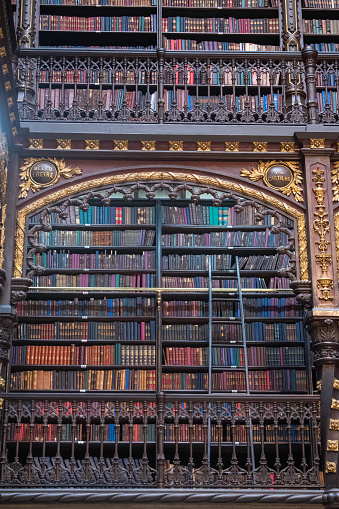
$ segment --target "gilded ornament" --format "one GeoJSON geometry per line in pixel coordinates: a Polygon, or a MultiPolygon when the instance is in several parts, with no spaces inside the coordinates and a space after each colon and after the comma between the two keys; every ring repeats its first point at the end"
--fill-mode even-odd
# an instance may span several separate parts
{"type": "Polygon", "coordinates": [[[6,50],[4,46],[3,46],[1,47],[0,48],[0,57],[2,58],[6,56],[6,50]]]}
{"type": "Polygon", "coordinates": [[[30,142],[29,149],[43,149],[43,139],[30,139],[29,142],[30,142]]]}
{"type": "Polygon", "coordinates": [[[338,431],[339,429],[339,419],[334,419],[330,418],[330,423],[329,428],[330,430],[334,430],[338,431]]]}
{"type": "Polygon", "coordinates": [[[169,141],[169,150],[172,151],[183,151],[183,141],[169,141]]]}
{"type": "Polygon", "coordinates": [[[13,126],[12,131],[13,136],[17,136],[18,134],[17,128],[15,126],[14,128],[13,126]]]}
{"type": "Polygon", "coordinates": [[[229,151],[238,152],[239,150],[239,142],[225,142],[225,151],[229,151]]]}
{"type": "Polygon", "coordinates": [[[0,28],[0,38],[3,38],[4,37],[2,28],[0,28]]]}
{"type": "Polygon", "coordinates": [[[66,166],[64,159],[58,160],[55,158],[29,158],[25,160],[25,164],[20,169],[20,178],[24,181],[20,184],[21,192],[18,198],[25,198],[30,189],[33,193],[40,190],[45,187],[49,187],[59,181],[60,177],[68,179],[72,178],[76,175],[82,175],[82,169],[78,167],[72,168],[66,166]]]}
{"type": "Polygon", "coordinates": [[[5,82],[5,87],[6,91],[7,91],[11,90],[11,86],[9,81],[5,82]]]}
{"type": "Polygon", "coordinates": [[[337,452],[339,449],[338,444],[339,444],[338,440],[327,440],[327,451],[330,452],[337,452]]]}
{"type": "Polygon", "coordinates": [[[0,389],[5,389],[6,383],[4,378],[0,377],[0,389]]]}
{"type": "Polygon", "coordinates": [[[10,116],[11,123],[15,122],[16,119],[15,114],[16,113],[12,112],[11,111],[10,116]]]}
{"type": "Polygon", "coordinates": [[[211,142],[197,142],[197,151],[211,151],[211,142]]]}
{"type": "Polygon", "coordinates": [[[318,380],[316,383],[316,389],[320,391],[321,391],[321,380],[318,380]]]}
{"type": "Polygon", "coordinates": [[[337,463],[335,462],[326,461],[326,473],[336,473],[336,471],[337,463]]]}
{"type": "Polygon", "coordinates": [[[61,200],[71,195],[80,193],[94,188],[98,188],[121,183],[137,181],[152,181],[163,180],[194,183],[206,186],[213,186],[225,190],[233,191],[236,193],[247,196],[271,206],[297,219],[300,271],[300,275],[302,280],[308,281],[308,267],[307,244],[305,214],[276,198],[270,196],[258,190],[249,188],[240,184],[223,180],[215,177],[198,175],[190,173],[160,172],[139,172],[121,175],[111,175],[82,182],[50,194],[41,198],[21,209],[18,213],[16,237],[16,244],[14,264],[14,277],[18,278],[22,277],[22,266],[24,247],[25,220],[27,215],[50,204],[61,200]]]}
{"type": "Polygon", "coordinates": [[[338,202],[339,200],[339,161],[337,161],[333,163],[333,167],[331,171],[332,190],[333,194],[333,202],[338,202]]]}
{"type": "Polygon", "coordinates": [[[310,139],[310,148],[313,149],[321,149],[325,148],[325,139],[310,139]]]}
{"type": "Polygon", "coordinates": [[[85,149],[88,150],[99,150],[99,140],[85,140],[85,149]]]}
{"type": "Polygon", "coordinates": [[[303,203],[302,188],[298,185],[302,183],[302,172],[298,169],[298,162],[282,161],[271,160],[273,161],[259,161],[257,169],[252,167],[252,170],[242,169],[240,173],[241,177],[244,177],[256,182],[262,179],[265,185],[278,191],[288,196],[292,193],[296,201],[303,203]]]}
{"type": "Polygon", "coordinates": [[[8,97],[10,98],[7,98],[8,107],[12,107],[14,105],[12,97],[8,97]]]}
{"type": "Polygon", "coordinates": [[[56,140],[57,144],[57,147],[55,148],[65,150],[70,150],[71,148],[71,140],[69,139],[58,139],[56,140]]]}
{"type": "Polygon", "coordinates": [[[253,142],[253,152],[266,152],[267,150],[267,142],[253,142]]]}
{"type": "Polygon", "coordinates": [[[321,278],[317,280],[317,288],[320,289],[321,294],[319,298],[321,300],[326,300],[324,301],[333,300],[333,298],[331,295],[331,289],[333,289],[334,288],[333,279],[329,278],[321,278]]]}
{"type": "Polygon", "coordinates": [[[321,265],[321,267],[323,274],[327,272],[328,265],[329,266],[332,262],[332,256],[328,254],[324,253],[323,253],[315,255],[315,259],[317,264],[321,265]]]}
{"type": "Polygon", "coordinates": [[[3,74],[7,74],[9,73],[7,64],[3,64],[2,67],[3,74]]]}
{"type": "Polygon", "coordinates": [[[3,407],[4,398],[3,400],[3,398],[0,398],[0,409],[4,408],[3,407]]]}
{"type": "Polygon", "coordinates": [[[339,390],[339,380],[335,378],[334,377],[333,388],[339,390]]]}
{"type": "Polygon", "coordinates": [[[334,229],[335,237],[336,253],[337,269],[338,277],[339,275],[339,212],[334,215],[334,229]]]}
{"type": "Polygon", "coordinates": [[[123,151],[128,150],[128,141],[126,140],[114,140],[114,150],[119,151],[123,151]]]}
{"type": "Polygon", "coordinates": [[[144,151],[155,151],[155,141],[141,141],[142,149],[144,151]]]}
{"type": "Polygon", "coordinates": [[[281,152],[294,152],[295,150],[294,142],[281,142],[281,152]]]}
{"type": "MultiPolygon", "coordinates": [[[[2,204],[1,213],[1,222],[3,226],[6,221],[6,210],[7,206],[6,203],[7,183],[8,161],[9,161],[8,148],[6,137],[6,135],[0,131],[0,200],[2,204]]],[[[2,267],[4,258],[4,247],[5,235],[6,231],[4,228],[0,236],[0,268],[2,267]]]]}
{"type": "Polygon", "coordinates": [[[332,400],[331,409],[338,410],[339,410],[339,400],[337,400],[334,398],[332,398],[332,400]]]}

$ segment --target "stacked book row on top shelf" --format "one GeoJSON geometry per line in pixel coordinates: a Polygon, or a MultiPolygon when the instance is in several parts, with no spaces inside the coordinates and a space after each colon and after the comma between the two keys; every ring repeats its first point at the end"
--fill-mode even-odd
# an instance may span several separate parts
{"type": "MultiPolygon", "coordinates": [[[[272,7],[277,7],[278,5],[277,0],[251,0],[162,0],[162,7],[177,7],[200,8],[245,8],[272,7]]],[[[116,6],[120,7],[129,6],[137,7],[142,6],[156,6],[156,0],[40,0],[40,5],[67,5],[90,6],[116,6]]]]}

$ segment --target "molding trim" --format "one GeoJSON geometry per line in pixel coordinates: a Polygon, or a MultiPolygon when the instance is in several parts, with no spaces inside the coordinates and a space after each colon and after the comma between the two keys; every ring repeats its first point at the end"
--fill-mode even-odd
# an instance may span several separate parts
{"type": "Polygon", "coordinates": [[[158,489],[148,490],[114,490],[70,489],[66,490],[60,489],[45,489],[39,490],[1,490],[0,499],[0,504],[37,503],[69,503],[73,502],[82,503],[125,503],[134,504],[141,503],[150,504],[154,503],[158,506],[163,503],[207,503],[260,504],[265,503],[278,504],[322,504],[323,490],[282,490],[276,489],[272,490],[239,490],[235,489],[227,490],[223,489],[208,490],[204,489],[198,490],[181,489],[163,490],[158,489]]]}
{"type": "Polygon", "coordinates": [[[229,190],[242,195],[248,196],[271,206],[297,219],[298,240],[300,275],[301,280],[308,280],[308,261],[306,227],[305,214],[280,200],[270,196],[261,191],[254,189],[232,182],[209,176],[197,175],[193,173],[157,172],[136,172],[138,173],[115,174],[100,178],[95,178],[68,187],[56,192],[47,195],[26,206],[18,212],[17,221],[16,240],[14,266],[14,277],[18,278],[22,277],[22,270],[24,247],[25,223],[27,215],[54,202],[57,202],[71,195],[87,191],[94,188],[98,188],[121,183],[147,181],[171,181],[195,183],[198,185],[211,186],[225,190],[229,190]]]}

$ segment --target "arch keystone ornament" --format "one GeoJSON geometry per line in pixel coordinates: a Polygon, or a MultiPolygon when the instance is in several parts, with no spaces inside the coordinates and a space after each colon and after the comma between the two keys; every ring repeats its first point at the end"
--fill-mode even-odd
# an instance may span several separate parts
{"type": "Polygon", "coordinates": [[[23,182],[20,184],[21,192],[18,198],[25,198],[30,190],[34,193],[42,189],[53,185],[59,181],[60,177],[68,179],[72,178],[76,175],[81,175],[83,170],[79,167],[72,168],[68,167],[63,159],[59,160],[55,158],[29,158],[25,160],[25,164],[20,169],[20,177],[23,182]]]}
{"type": "Polygon", "coordinates": [[[292,193],[296,201],[303,202],[302,188],[298,185],[302,183],[302,173],[298,166],[298,162],[271,160],[273,161],[259,161],[257,169],[248,170],[243,168],[240,173],[241,177],[248,178],[253,181],[256,182],[262,179],[265,185],[288,196],[292,193]]]}

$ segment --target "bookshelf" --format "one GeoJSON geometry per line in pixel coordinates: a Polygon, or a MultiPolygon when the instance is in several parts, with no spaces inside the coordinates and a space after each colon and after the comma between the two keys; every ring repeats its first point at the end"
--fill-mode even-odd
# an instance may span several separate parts
{"type": "MultiPolygon", "coordinates": [[[[61,221],[55,213],[50,215],[51,230],[36,229],[32,242],[44,245],[45,249],[32,255],[28,244],[27,259],[32,267],[41,266],[26,301],[17,304],[18,321],[17,336],[13,341],[11,371],[11,391],[127,391],[186,392],[212,394],[220,392],[281,392],[308,393],[310,381],[310,369],[305,360],[305,341],[302,329],[302,309],[295,301],[287,280],[279,275],[279,269],[287,267],[289,260],[287,254],[279,254],[277,248],[288,244],[288,233],[273,234],[271,230],[277,219],[272,212],[256,223],[252,206],[245,206],[240,213],[230,199],[217,208],[207,201],[195,204],[187,200],[176,200],[175,206],[165,199],[157,199],[152,202],[136,199],[129,205],[113,198],[105,208],[94,198],[84,212],[77,206],[70,206],[67,219],[61,221]]],[[[29,218],[28,231],[34,232],[41,219],[40,213],[29,218]]],[[[293,232],[293,222],[285,217],[285,230],[293,232]]]]}
{"type": "Polygon", "coordinates": [[[334,0],[324,2],[320,2],[317,0],[303,0],[302,7],[302,27],[304,44],[312,44],[320,53],[325,52],[334,53],[338,51],[339,47],[339,4],[334,0]]]}

